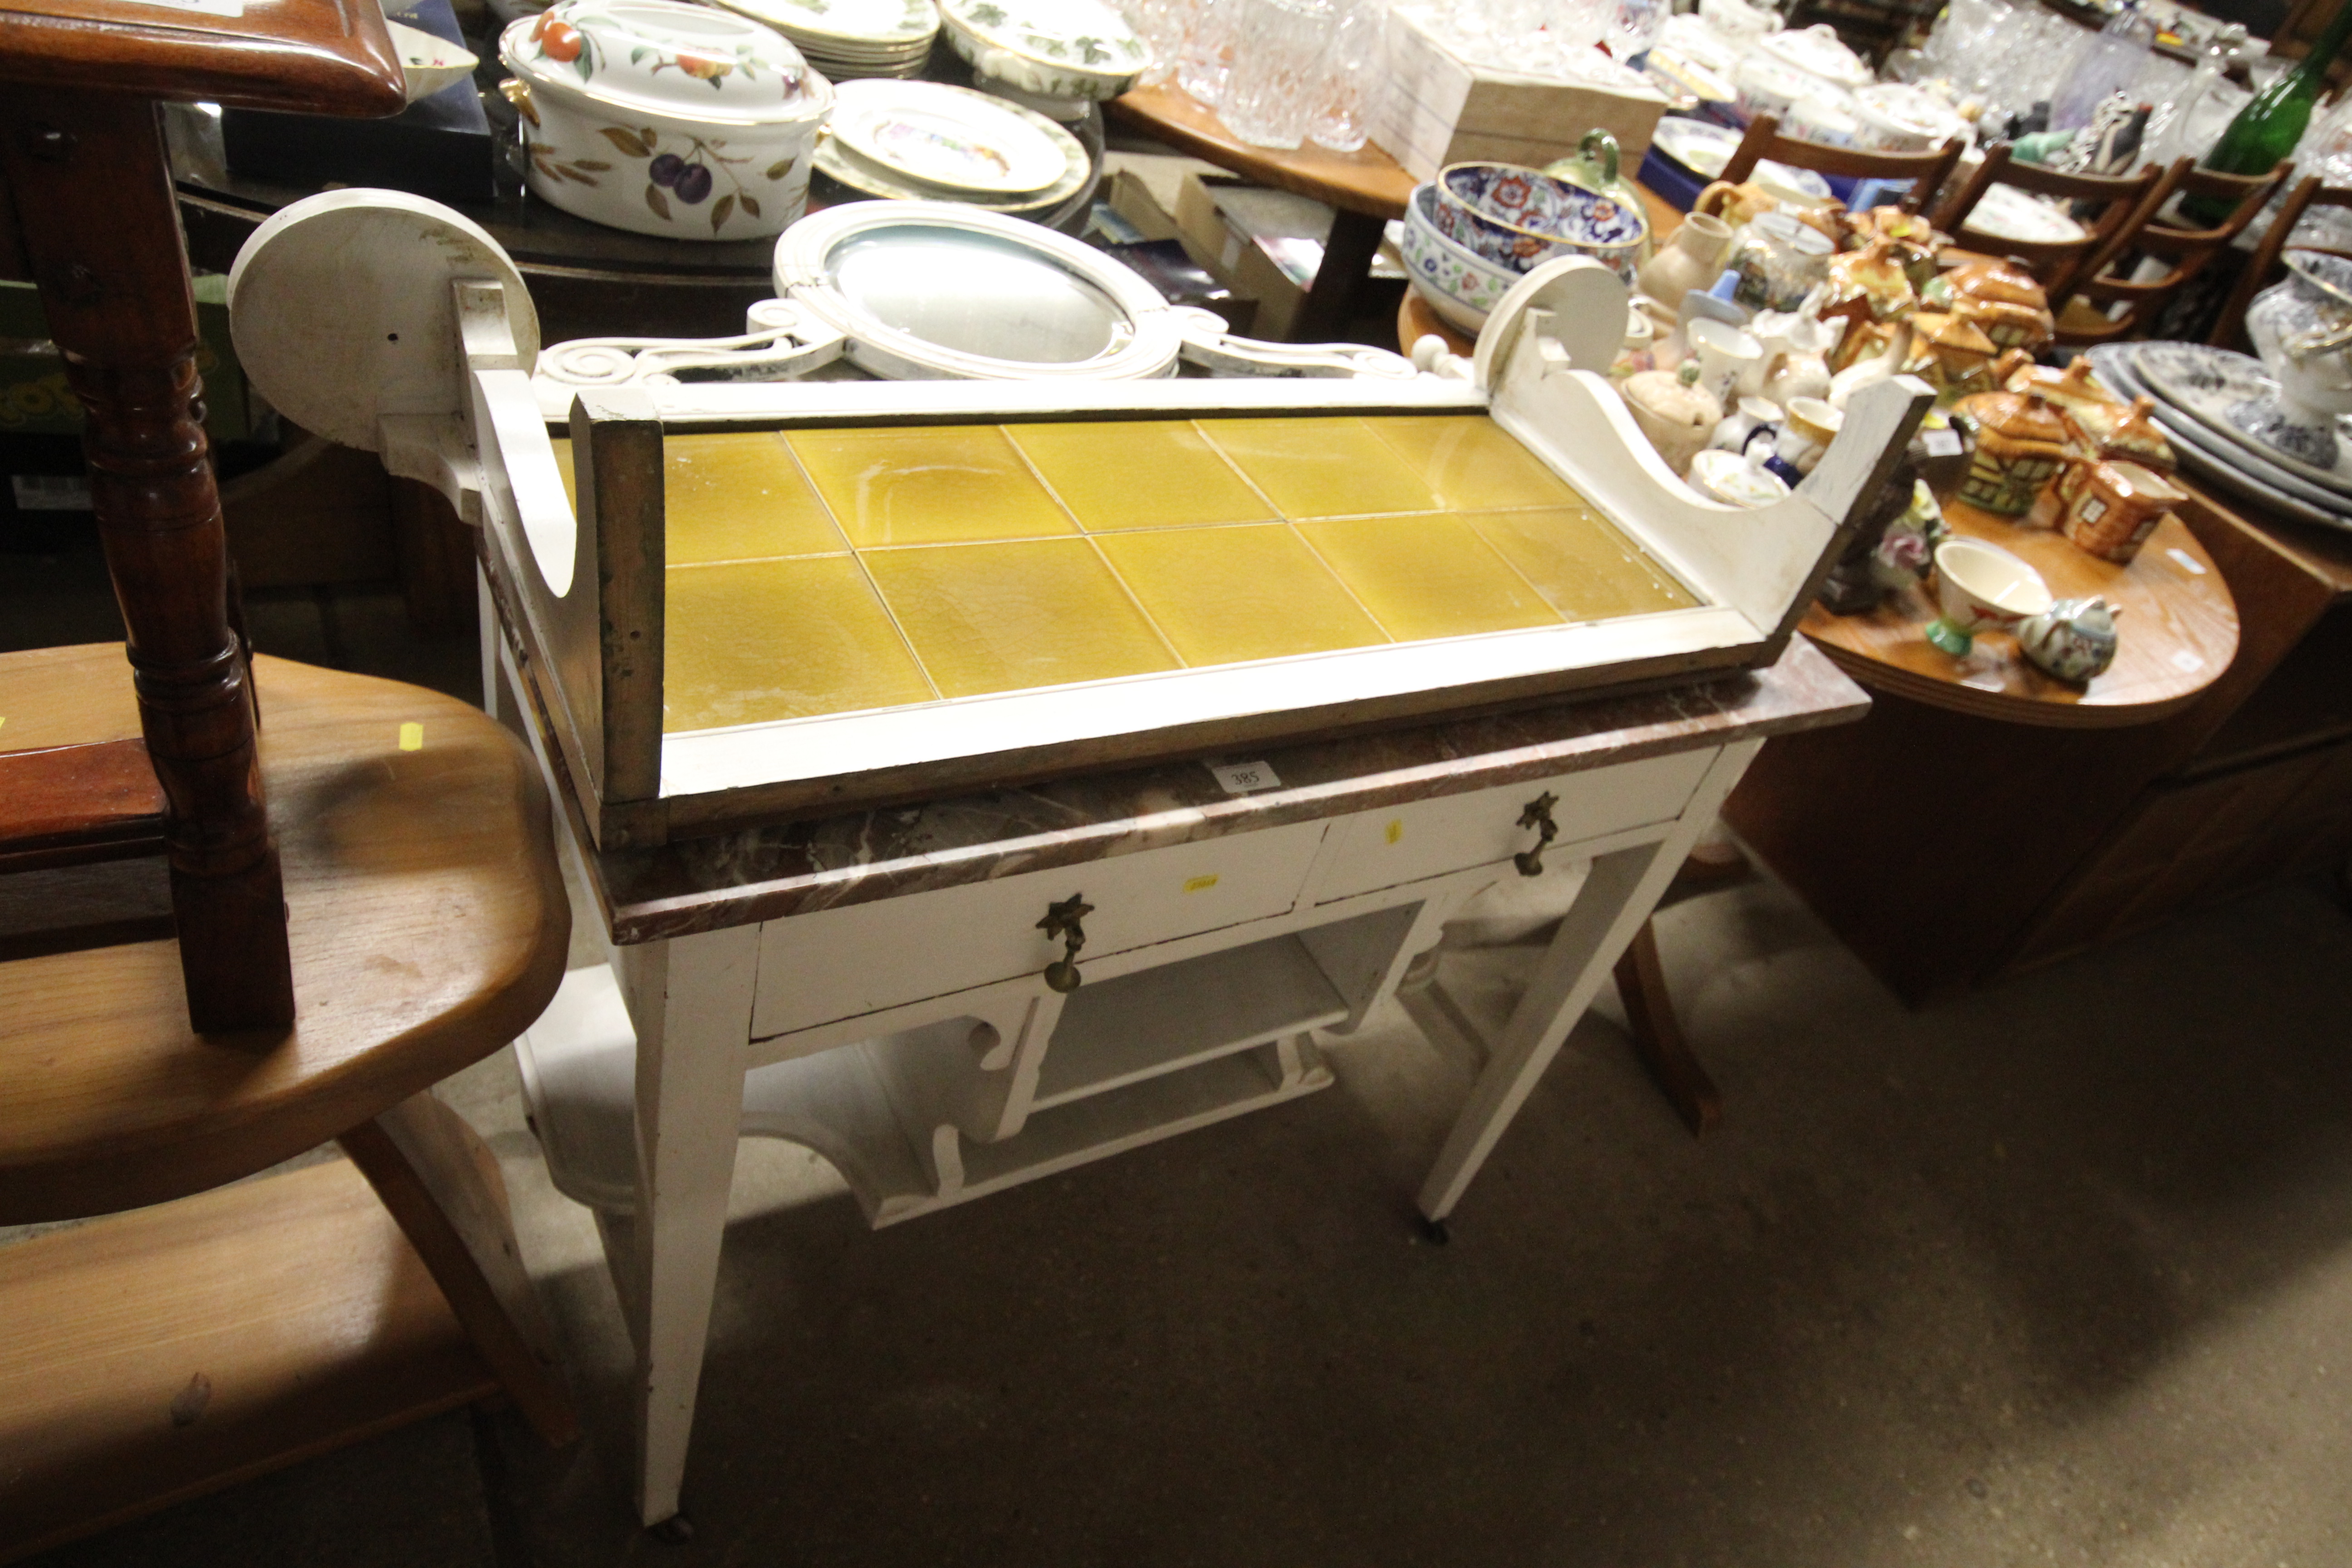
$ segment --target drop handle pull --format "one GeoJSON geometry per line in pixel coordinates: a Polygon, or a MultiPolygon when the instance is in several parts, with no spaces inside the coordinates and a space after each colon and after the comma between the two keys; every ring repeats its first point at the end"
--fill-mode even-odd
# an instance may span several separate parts
{"type": "Polygon", "coordinates": [[[1532,878],[1543,871],[1542,854],[1558,836],[1558,827],[1550,813],[1559,801],[1556,795],[1547,792],[1527,804],[1517,822],[1519,828],[1536,827],[1538,836],[1536,845],[1530,849],[1518,852],[1513,858],[1515,866],[1521,875],[1532,878]]]}
{"type": "Polygon", "coordinates": [[[1094,912],[1094,907],[1085,902],[1082,892],[1049,905],[1045,915],[1035,927],[1045,933],[1049,941],[1057,938],[1065,943],[1064,957],[1047,965],[1043,973],[1048,986],[1056,993],[1068,994],[1078,988],[1082,980],[1076,960],[1087,939],[1081,923],[1084,917],[1094,912]]]}

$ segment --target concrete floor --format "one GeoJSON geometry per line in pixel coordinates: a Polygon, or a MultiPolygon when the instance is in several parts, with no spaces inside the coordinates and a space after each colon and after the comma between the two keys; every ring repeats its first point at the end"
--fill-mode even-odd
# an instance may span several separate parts
{"type": "MultiPolygon", "coordinates": [[[[745,1145],[687,1494],[695,1544],[656,1544],[628,1513],[625,1336],[586,1213],[548,1186],[505,1055],[447,1087],[503,1159],[525,1251],[561,1326],[592,1435],[563,1454],[541,1448],[510,1413],[445,1416],[47,1555],[49,1568],[422,1564],[1282,1565],[2092,1564],[2322,1568],[2352,1559],[2352,923],[2316,884],[2283,887],[1983,994],[1907,1013],[1781,888],[1768,882],[1685,903],[1660,918],[1662,946],[1687,1032],[1726,1093],[1727,1125],[1692,1142],[1632,1060],[1612,997],[1583,1023],[1456,1215],[1448,1248],[1417,1238],[1409,1198],[1468,1081],[1468,1050],[1425,995],[1330,1048],[1334,1090],[876,1234],[826,1166],[787,1144],[745,1145]]],[[[404,639],[382,595],[347,592],[278,602],[260,641],[463,687],[469,646],[404,639]]],[[[1500,1019],[1526,950],[1451,953],[1438,982],[1474,1022],[1500,1019]]]]}

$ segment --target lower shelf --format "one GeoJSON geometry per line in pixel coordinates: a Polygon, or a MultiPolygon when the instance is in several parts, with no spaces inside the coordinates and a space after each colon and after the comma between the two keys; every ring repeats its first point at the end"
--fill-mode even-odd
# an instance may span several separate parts
{"type": "Polygon", "coordinates": [[[0,1561],[10,1561],[497,1392],[423,1264],[354,1166],[340,1159],[37,1237],[0,1249],[0,1561]]]}

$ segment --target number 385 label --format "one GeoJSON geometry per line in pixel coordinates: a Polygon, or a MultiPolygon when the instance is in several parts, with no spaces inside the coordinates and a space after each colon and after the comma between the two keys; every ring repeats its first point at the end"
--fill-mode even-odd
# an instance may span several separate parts
{"type": "Polygon", "coordinates": [[[1207,764],[1222,787],[1228,795],[1241,795],[1262,790],[1280,787],[1280,781],[1270,765],[1261,762],[1230,764],[1207,764]]]}

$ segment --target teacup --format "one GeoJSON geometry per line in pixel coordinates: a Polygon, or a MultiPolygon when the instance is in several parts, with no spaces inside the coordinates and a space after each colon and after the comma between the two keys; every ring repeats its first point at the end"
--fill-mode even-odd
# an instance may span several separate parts
{"type": "Polygon", "coordinates": [[[1748,372],[1760,365],[1763,353],[1761,344],[1745,331],[1714,320],[1694,318],[1685,328],[1686,342],[1698,359],[1701,383],[1721,404],[1730,405],[1737,399],[1733,386],[1748,372]]]}
{"type": "Polygon", "coordinates": [[[1936,598],[1941,616],[1925,629],[1927,641],[1955,658],[1965,658],[1972,650],[1974,634],[1985,630],[2013,632],[2022,621],[2049,610],[2054,598],[2044,579],[2032,565],[2009,552],[1970,537],[1946,540],[1935,549],[1936,598]]]}

